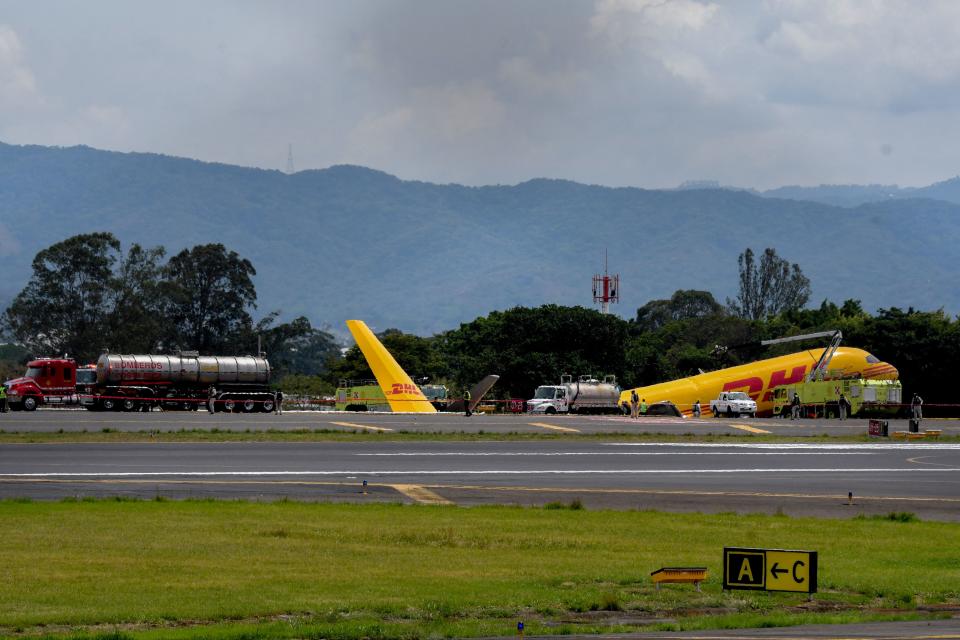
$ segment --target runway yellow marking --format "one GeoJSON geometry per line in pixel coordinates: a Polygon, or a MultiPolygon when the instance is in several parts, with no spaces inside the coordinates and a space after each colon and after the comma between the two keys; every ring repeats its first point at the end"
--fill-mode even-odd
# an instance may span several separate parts
{"type": "MultiPolygon", "coordinates": [[[[687,490],[631,489],[560,487],[489,486],[479,485],[429,484],[424,486],[431,488],[507,492],[511,491],[537,493],[567,493],[571,492],[605,494],[648,495],[716,496],[725,497],[764,497],[810,499],[847,499],[847,495],[837,494],[818,494],[759,492],[701,491],[687,490]]],[[[938,497],[886,496],[858,496],[858,500],[937,502],[960,503],[960,498],[938,497]]]]}
{"type": "Polygon", "coordinates": [[[330,424],[352,428],[363,429],[382,432],[393,431],[393,429],[389,428],[358,424],[354,423],[346,422],[331,421],[330,424]]]}
{"type": "MultiPolygon", "coordinates": [[[[741,492],[674,490],[556,487],[493,486],[449,484],[415,485],[428,489],[446,489],[493,492],[566,493],[574,492],[589,494],[664,495],[736,497],[772,497],[777,498],[846,500],[848,495],[762,492],[741,492]]],[[[0,484],[9,483],[88,484],[144,484],[153,486],[164,485],[259,485],[338,486],[357,486],[357,482],[297,480],[213,480],[191,479],[97,479],[9,478],[0,473],[0,484]]],[[[960,503],[960,498],[941,497],[889,496],[858,496],[858,501],[891,501],[960,503]]],[[[368,483],[368,487],[396,488],[395,484],[368,483]]]]}
{"type": "MultiPolygon", "coordinates": [[[[863,640],[872,636],[866,635],[790,635],[762,636],[752,635],[718,635],[714,636],[706,635],[682,636],[683,640],[757,640],[763,638],[769,638],[777,640],[863,640]]],[[[942,635],[897,635],[896,637],[902,640],[953,640],[960,639],[960,635],[954,634],[946,634],[942,635]]],[[[648,635],[643,636],[652,640],[664,640],[677,638],[677,635],[648,635]]]]}
{"type": "Polygon", "coordinates": [[[581,431],[577,429],[572,428],[553,425],[545,423],[529,423],[530,426],[534,426],[543,428],[553,430],[564,432],[581,433],[581,431]]]}
{"type": "Polygon", "coordinates": [[[745,431],[753,433],[764,434],[770,434],[771,432],[766,430],[751,426],[743,424],[732,423],[727,426],[745,431]]]}
{"type": "Polygon", "coordinates": [[[925,458],[933,456],[917,456],[919,457],[908,458],[907,461],[916,464],[930,465],[946,467],[951,468],[952,465],[940,463],[930,462],[923,462],[922,459],[925,458]]]}
{"type": "Polygon", "coordinates": [[[455,504],[421,485],[403,484],[394,484],[390,485],[385,485],[390,487],[421,504],[450,505],[455,504]]]}

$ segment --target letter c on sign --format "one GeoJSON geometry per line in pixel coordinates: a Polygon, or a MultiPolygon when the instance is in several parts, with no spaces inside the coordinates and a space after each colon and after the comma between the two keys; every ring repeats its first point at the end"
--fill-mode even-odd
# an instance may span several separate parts
{"type": "Polygon", "coordinates": [[[801,577],[797,574],[798,567],[806,566],[802,560],[798,560],[794,564],[792,574],[795,582],[801,584],[806,580],[801,577]]]}

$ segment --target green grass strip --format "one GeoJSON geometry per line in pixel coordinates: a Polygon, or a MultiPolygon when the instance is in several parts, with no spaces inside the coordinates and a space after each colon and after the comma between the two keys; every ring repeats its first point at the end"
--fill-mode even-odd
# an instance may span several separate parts
{"type": "Polygon", "coordinates": [[[3,545],[0,585],[0,635],[67,637],[208,638],[230,639],[267,637],[398,638],[510,635],[522,619],[530,634],[773,625],[818,621],[873,619],[879,615],[921,616],[939,608],[960,607],[960,526],[893,514],[890,519],[831,520],[755,515],[714,515],[494,507],[450,507],[211,501],[77,501],[49,502],[0,501],[0,539],[3,545]],[[811,604],[804,595],[720,590],[723,545],[817,550],[820,558],[820,592],[811,604]],[[669,585],[656,592],[648,574],[660,566],[707,566],[711,573],[700,594],[687,585],[669,585]]]}

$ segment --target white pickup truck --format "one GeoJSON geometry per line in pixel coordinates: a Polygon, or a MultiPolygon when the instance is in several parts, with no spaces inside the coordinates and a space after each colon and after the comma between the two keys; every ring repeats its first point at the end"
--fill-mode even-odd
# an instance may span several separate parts
{"type": "Polygon", "coordinates": [[[721,392],[718,398],[710,402],[710,408],[715,418],[724,415],[729,417],[747,415],[753,418],[756,414],[757,408],[756,402],[743,392],[721,392]]]}

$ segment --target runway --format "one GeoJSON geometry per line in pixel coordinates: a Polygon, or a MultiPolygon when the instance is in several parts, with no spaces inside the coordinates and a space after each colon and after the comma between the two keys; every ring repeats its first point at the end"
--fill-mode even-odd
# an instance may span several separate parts
{"type": "Polygon", "coordinates": [[[349,501],[396,501],[441,504],[534,504],[578,500],[589,508],[631,508],[713,512],[758,512],[843,517],[910,511],[925,519],[960,521],[960,443],[834,443],[813,439],[808,443],[784,444],[757,442],[707,443],[620,442],[567,439],[563,440],[453,442],[423,441],[183,443],[118,443],[8,444],[0,446],[0,497],[51,499],[86,495],[185,498],[295,499],[349,501]]]}
{"type": "MultiPolygon", "coordinates": [[[[375,431],[422,433],[549,433],[562,434],[647,433],[709,435],[845,436],[866,434],[867,420],[812,420],[754,419],[646,417],[636,420],[620,415],[598,416],[522,414],[476,414],[469,418],[459,414],[407,414],[307,411],[287,411],[283,415],[261,414],[209,414],[205,412],[165,412],[135,413],[42,409],[35,412],[10,412],[0,415],[0,430],[7,432],[72,432],[112,430],[125,431],[234,430],[298,430],[375,431]]],[[[924,420],[924,428],[939,429],[946,435],[960,435],[960,420],[924,420]]],[[[889,420],[890,432],[907,430],[907,420],[889,420]]]]}

